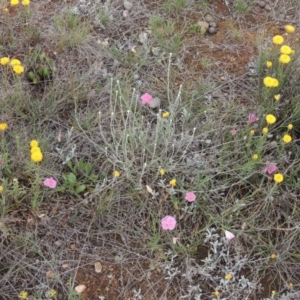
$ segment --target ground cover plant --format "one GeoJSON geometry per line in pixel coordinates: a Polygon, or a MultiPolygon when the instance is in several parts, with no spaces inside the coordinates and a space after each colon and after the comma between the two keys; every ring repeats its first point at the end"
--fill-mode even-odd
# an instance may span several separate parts
{"type": "Polygon", "coordinates": [[[274,3],[246,1],[147,0],[137,1],[58,1],[46,2],[23,0],[1,1],[1,12],[0,73],[0,137],[0,299],[296,299],[300,293],[299,249],[300,223],[299,196],[299,127],[300,123],[299,92],[299,26],[300,6],[298,1],[286,0],[284,6],[274,3]]]}

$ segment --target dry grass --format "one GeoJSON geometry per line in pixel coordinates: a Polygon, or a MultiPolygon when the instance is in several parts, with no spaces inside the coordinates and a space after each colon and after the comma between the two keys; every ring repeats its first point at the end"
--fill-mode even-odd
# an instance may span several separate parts
{"type": "Polygon", "coordinates": [[[95,1],[88,5],[74,1],[44,3],[33,1],[28,7],[7,5],[5,1],[0,2],[0,7],[10,9],[0,15],[1,57],[18,58],[24,66],[24,74],[16,75],[10,66],[1,66],[0,121],[8,124],[8,129],[1,131],[0,170],[0,184],[3,188],[0,201],[0,271],[1,299],[17,299],[24,289],[34,299],[170,299],[291,299],[299,293],[299,199],[299,127],[300,123],[299,96],[299,65],[298,28],[294,35],[285,35],[286,42],[296,50],[291,63],[284,67],[277,63],[278,49],[271,41],[274,34],[284,34],[283,25],[298,24],[300,7],[297,1],[286,1],[285,6],[275,5],[269,14],[250,2],[236,1],[227,7],[223,1],[145,1],[136,1],[127,18],[122,17],[122,1],[95,1]],[[189,28],[206,17],[208,12],[219,25],[217,35],[204,35],[189,28]],[[31,162],[29,142],[37,139],[43,155],[42,163],[31,162]],[[267,161],[274,162],[285,180],[279,185],[265,170],[267,161]],[[141,104],[140,96],[146,92],[160,99],[160,107],[153,108],[141,104]],[[175,217],[178,222],[174,231],[162,231],[161,220],[166,214],[175,217]],[[266,75],[279,78],[280,86],[276,89],[267,89],[262,83],[266,75]],[[265,114],[276,114],[277,121],[264,136],[261,131],[266,125],[265,114]],[[42,184],[49,176],[57,180],[57,187],[51,190],[42,184]],[[184,199],[186,191],[193,191],[198,198],[190,204],[184,199]],[[232,231],[236,237],[230,242],[224,238],[224,230],[232,231]],[[86,284],[86,290],[80,295],[73,290],[78,284],[86,284]],[[294,138],[290,144],[284,144],[281,137],[288,133],[294,138]],[[93,264],[99,260],[102,265],[102,273],[95,273],[93,264]],[[248,113],[255,113],[260,120],[249,124],[248,113]],[[275,13],[286,13],[286,20],[278,23],[275,13]],[[267,60],[275,62],[271,70],[264,67],[267,60]],[[282,96],[277,103],[273,98],[275,93],[282,96]],[[172,178],[177,180],[176,187],[169,185],[172,178]],[[50,297],[49,290],[55,290],[58,295],[50,297]],[[294,124],[294,129],[287,131],[287,124],[294,124]],[[162,112],[171,112],[167,118],[162,117],[162,112]],[[238,130],[234,136],[231,132],[232,128],[238,130]],[[165,169],[165,176],[158,172],[165,169]],[[113,176],[116,170],[121,176],[113,176]]]}

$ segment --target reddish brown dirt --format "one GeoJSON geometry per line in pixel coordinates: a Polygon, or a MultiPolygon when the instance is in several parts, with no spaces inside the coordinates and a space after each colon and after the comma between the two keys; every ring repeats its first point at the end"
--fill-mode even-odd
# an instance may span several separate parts
{"type": "Polygon", "coordinates": [[[155,299],[160,299],[164,294],[169,299],[175,299],[175,296],[171,288],[166,289],[169,283],[164,279],[164,276],[159,268],[151,268],[151,262],[146,261],[141,264],[136,262],[119,265],[108,264],[102,263],[102,272],[97,274],[94,269],[93,265],[86,266],[78,269],[76,280],[79,284],[83,284],[87,286],[86,290],[82,294],[82,300],[95,300],[102,296],[106,299],[123,299],[130,300],[140,289],[140,295],[142,295],[144,299],[154,300],[155,299]]]}

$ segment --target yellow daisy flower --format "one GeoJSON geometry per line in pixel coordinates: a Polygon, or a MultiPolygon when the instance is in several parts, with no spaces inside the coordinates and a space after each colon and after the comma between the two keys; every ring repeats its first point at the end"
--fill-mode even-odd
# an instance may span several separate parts
{"type": "Polygon", "coordinates": [[[295,31],[295,27],[291,25],[285,25],[284,27],[287,33],[294,33],[295,31]]]}
{"type": "Polygon", "coordinates": [[[3,57],[1,58],[0,59],[0,64],[4,66],[9,64],[10,60],[8,57],[3,57]]]}
{"type": "Polygon", "coordinates": [[[273,37],[273,43],[277,45],[281,45],[284,41],[284,39],[281,35],[277,35],[273,37]]]}
{"type": "Polygon", "coordinates": [[[275,174],[273,178],[276,183],[280,183],[283,182],[284,178],[283,174],[279,173],[278,173],[276,174],[275,174]]]}
{"type": "Polygon", "coordinates": [[[173,179],[169,181],[169,184],[173,187],[175,187],[177,183],[176,179],[173,179]]]}
{"type": "Polygon", "coordinates": [[[270,125],[275,123],[276,121],[276,117],[274,115],[270,114],[269,113],[266,117],[266,122],[270,125]]]}
{"type": "Polygon", "coordinates": [[[290,56],[286,54],[281,54],[279,58],[279,62],[283,63],[284,64],[288,64],[291,60],[290,56]]]}
{"type": "Polygon", "coordinates": [[[286,134],[282,137],[284,138],[282,139],[284,143],[290,143],[292,141],[292,137],[288,134],[286,134]]]}

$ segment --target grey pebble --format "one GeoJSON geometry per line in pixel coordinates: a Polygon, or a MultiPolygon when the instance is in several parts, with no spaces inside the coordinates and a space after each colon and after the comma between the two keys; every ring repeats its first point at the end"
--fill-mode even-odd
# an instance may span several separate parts
{"type": "Polygon", "coordinates": [[[263,1],[258,1],[257,3],[260,8],[264,8],[266,5],[267,4],[263,1]]]}
{"type": "Polygon", "coordinates": [[[210,27],[216,28],[217,26],[218,25],[214,22],[210,22],[209,24],[209,28],[210,27]]]}
{"type": "Polygon", "coordinates": [[[284,20],[286,17],[284,13],[280,13],[282,14],[279,14],[279,19],[284,20]]]}
{"type": "Polygon", "coordinates": [[[271,11],[272,8],[271,7],[268,3],[264,8],[268,11],[271,11]]]}
{"type": "Polygon", "coordinates": [[[219,30],[215,27],[209,27],[208,32],[211,34],[213,34],[217,32],[219,30]]]}

